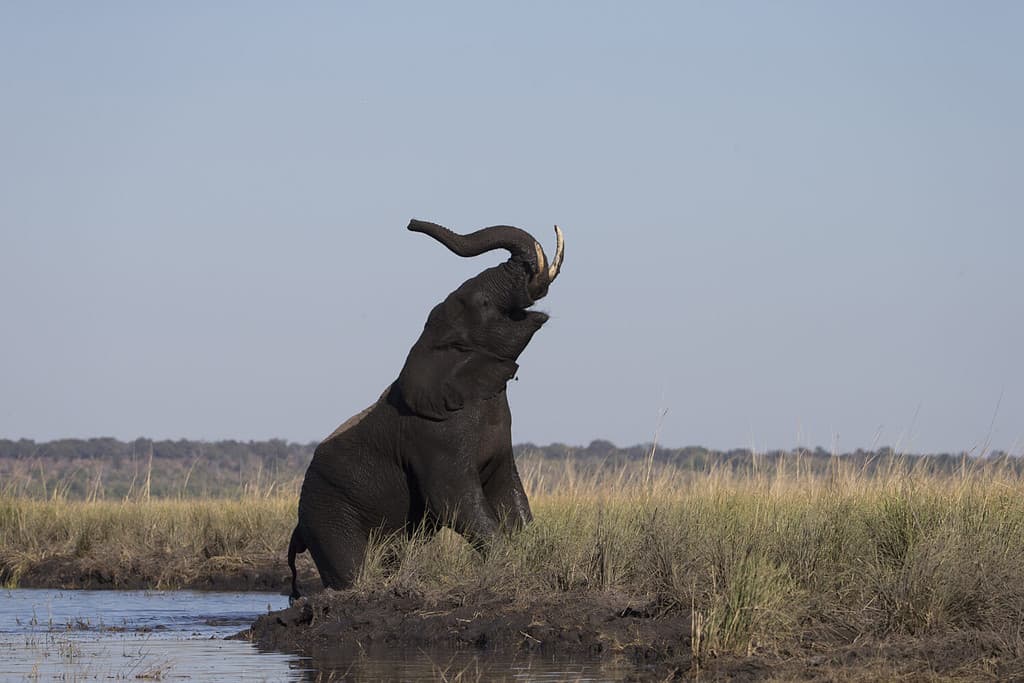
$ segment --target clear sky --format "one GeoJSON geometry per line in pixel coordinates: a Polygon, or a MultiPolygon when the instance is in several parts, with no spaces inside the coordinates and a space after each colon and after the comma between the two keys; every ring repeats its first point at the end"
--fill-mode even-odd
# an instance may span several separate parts
{"type": "Polygon", "coordinates": [[[0,438],[119,437],[318,440],[394,380],[432,305],[500,255],[461,259],[404,226],[415,216],[465,231],[500,222],[530,229],[551,251],[555,222],[566,232],[566,265],[541,308],[553,316],[520,359],[519,381],[509,385],[515,442],[585,444],[594,439],[718,447],[896,447],[913,452],[1024,448],[1024,2],[681,3],[5,2],[0,10],[0,438]]]}

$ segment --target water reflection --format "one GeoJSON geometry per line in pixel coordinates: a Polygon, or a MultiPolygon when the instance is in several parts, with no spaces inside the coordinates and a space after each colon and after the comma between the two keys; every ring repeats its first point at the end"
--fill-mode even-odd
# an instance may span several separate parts
{"type": "Polygon", "coordinates": [[[433,650],[413,649],[407,650],[375,646],[368,650],[353,650],[349,648],[327,648],[316,651],[304,663],[306,680],[315,681],[517,681],[577,681],[582,682],[623,680],[629,673],[638,673],[636,668],[623,662],[609,662],[595,656],[586,657],[566,655],[555,657],[532,653],[439,649],[433,650]]]}

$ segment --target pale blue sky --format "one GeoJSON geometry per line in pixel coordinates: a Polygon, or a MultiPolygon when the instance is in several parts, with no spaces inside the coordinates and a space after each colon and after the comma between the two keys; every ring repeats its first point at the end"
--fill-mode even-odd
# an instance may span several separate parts
{"type": "Polygon", "coordinates": [[[465,231],[496,223],[516,223],[553,246],[552,223],[564,227],[565,269],[541,307],[553,315],[521,359],[520,380],[509,387],[515,441],[586,443],[600,437],[624,445],[651,440],[659,424],[664,444],[768,448],[838,444],[839,450],[886,445],[918,452],[1001,448],[1024,453],[1024,40],[1024,4],[1018,3],[276,3],[11,2],[0,7],[0,438],[87,436],[317,440],[393,381],[430,308],[465,279],[501,258],[460,259],[404,226],[413,215],[465,231]]]}

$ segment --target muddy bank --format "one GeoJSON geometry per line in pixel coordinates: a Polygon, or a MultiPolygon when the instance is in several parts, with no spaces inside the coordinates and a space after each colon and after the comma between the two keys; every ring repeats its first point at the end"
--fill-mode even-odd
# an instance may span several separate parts
{"type": "MultiPolygon", "coordinates": [[[[13,584],[21,588],[142,590],[151,589],[170,590],[181,589],[225,591],[257,591],[285,593],[290,589],[290,576],[283,554],[278,554],[240,558],[224,556],[216,557],[192,557],[163,554],[137,557],[119,556],[97,557],[51,556],[36,560],[0,565],[0,584],[13,584]]],[[[300,576],[308,585],[317,581],[315,570],[308,560],[299,564],[300,576]]]]}
{"type": "Polygon", "coordinates": [[[601,594],[553,594],[519,601],[489,592],[431,597],[399,590],[326,592],[301,599],[287,609],[265,615],[236,637],[250,640],[263,649],[307,655],[321,671],[344,671],[353,665],[338,653],[357,653],[364,658],[379,650],[416,652],[473,651],[485,654],[599,657],[617,672],[610,680],[758,680],[863,681],[895,679],[921,681],[1024,680],[1024,660],[1018,644],[1004,634],[968,630],[920,638],[861,639],[855,643],[817,639],[807,633],[761,652],[755,648],[744,656],[706,651],[693,658],[690,615],[620,596],[601,594]]]}
{"type": "Polygon", "coordinates": [[[240,634],[264,649],[299,653],[327,661],[336,650],[370,652],[377,648],[434,651],[449,649],[470,649],[507,654],[517,652],[563,655],[598,656],[634,666],[638,674],[669,664],[684,671],[689,668],[690,617],[679,614],[666,614],[654,604],[640,604],[620,596],[556,594],[525,602],[488,592],[465,595],[451,594],[430,598],[413,592],[385,591],[328,591],[299,600],[289,608],[263,616],[247,631],[240,634]]]}

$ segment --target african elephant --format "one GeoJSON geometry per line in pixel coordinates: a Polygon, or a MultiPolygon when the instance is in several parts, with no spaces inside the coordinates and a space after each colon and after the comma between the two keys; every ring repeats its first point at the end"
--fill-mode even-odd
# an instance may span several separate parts
{"type": "Polygon", "coordinates": [[[527,309],[545,295],[560,269],[564,255],[562,234],[556,225],[557,251],[550,265],[540,244],[527,232],[511,226],[491,226],[463,236],[436,224],[412,219],[407,229],[431,236],[459,256],[468,257],[497,249],[508,250],[510,259],[467,280],[430,312],[422,333],[413,346],[398,377],[371,406],[346,421],[317,447],[302,484],[296,525],[287,551],[292,577],[292,598],[299,597],[294,556],[309,549],[325,588],[344,588],[352,583],[361,565],[370,533],[450,527],[481,550],[502,527],[519,528],[533,518],[513,457],[510,413],[505,384],[517,374],[517,358],[549,316],[527,309]]]}

